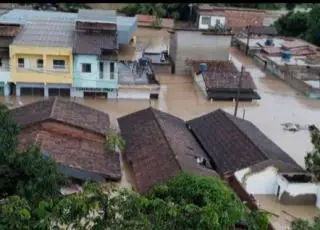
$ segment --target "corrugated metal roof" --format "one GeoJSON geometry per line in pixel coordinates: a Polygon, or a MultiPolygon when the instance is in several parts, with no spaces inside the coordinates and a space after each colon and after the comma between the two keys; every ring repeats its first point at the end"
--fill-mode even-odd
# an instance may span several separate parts
{"type": "Polygon", "coordinates": [[[111,23],[117,23],[117,18],[116,11],[112,10],[79,10],[78,14],[77,21],[85,21],[111,23]]]}
{"type": "Polygon", "coordinates": [[[75,21],[43,20],[29,20],[23,27],[22,31],[17,35],[12,44],[15,45],[30,45],[50,47],[68,47],[72,48],[73,42],[73,37],[75,25],[75,21]]]}
{"type": "Polygon", "coordinates": [[[14,23],[25,24],[27,20],[56,20],[67,21],[74,20],[78,17],[76,13],[69,13],[50,11],[42,11],[30,10],[14,9],[0,16],[0,21],[5,22],[10,22],[14,23]]]}

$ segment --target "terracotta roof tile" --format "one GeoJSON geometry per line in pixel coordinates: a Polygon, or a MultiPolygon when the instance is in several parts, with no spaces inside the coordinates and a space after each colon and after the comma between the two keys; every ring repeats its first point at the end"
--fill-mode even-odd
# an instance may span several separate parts
{"type": "Polygon", "coordinates": [[[117,36],[115,32],[110,32],[106,33],[100,32],[94,32],[90,33],[86,32],[81,32],[77,31],[75,37],[74,48],[74,52],[78,54],[86,54],[97,55],[101,55],[103,49],[110,50],[114,50],[114,52],[117,48],[117,36]]]}
{"type": "Polygon", "coordinates": [[[64,123],[87,130],[95,132],[104,135],[108,133],[110,124],[109,118],[108,114],[86,106],[70,101],[66,101],[61,99],[55,98],[57,99],[51,98],[52,99],[43,100],[20,107],[16,108],[12,110],[13,117],[16,121],[21,127],[25,127],[45,120],[55,120],[64,123]]]}
{"type": "Polygon", "coordinates": [[[286,153],[274,143],[255,126],[250,122],[233,116],[220,109],[187,122],[193,133],[197,138],[205,150],[217,167],[217,171],[221,173],[232,172],[252,166],[269,160],[276,161],[280,161],[292,166],[292,168],[296,168],[301,170],[301,167],[286,153]]]}
{"type": "Polygon", "coordinates": [[[204,175],[216,175],[214,171],[209,169],[211,167],[207,158],[208,168],[200,165],[196,161],[196,157],[202,157],[206,158],[206,156],[196,141],[188,130],[183,120],[173,116],[152,108],[148,108],[128,115],[120,118],[118,120],[122,135],[127,143],[126,149],[124,153],[124,158],[130,163],[135,178],[137,191],[144,193],[148,191],[154,185],[165,181],[181,171],[192,172],[204,175]]]}
{"type": "Polygon", "coordinates": [[[22,131],[18,136],[19,144],[19,148],[22,149],[27,147],[31,144],[38,144],[42,151],[42,152],[46,153],[54,160],[61,165],[67,167],[84,172],[87,176],[83,178],[80,173],[72,176],[80,179],[89,180],[95,180],[102,181],[106,179],[116,180],[120,180],[121,176],[120,163],[119,155],[116,153],[105,152],[103,139],[92,140],[64,135],[64,134],[39,128],[32,129],[30,132],[28,128],[22,131]]]}

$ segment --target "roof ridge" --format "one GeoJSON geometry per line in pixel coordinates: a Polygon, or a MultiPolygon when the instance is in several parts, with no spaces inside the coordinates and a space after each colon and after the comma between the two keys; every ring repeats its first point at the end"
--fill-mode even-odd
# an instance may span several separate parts
{"type": "Polygon", "coordinates": [[[173,148],[172,148],[170,143],[165,134],[164,129],[163,131],[162,127],[159,122],[157,117],[154,112],[155,112],[156,109],[152,108],[154,107],[149,106],[149,110],[150,109],[153,116],[156,121],[157,124],[161,131],[161,133],[166,141],[174,157],[175,161],[177,164],[180,170],[182,171],[182,168],[180,163],[177,158],[177,156],[174,151],[173,148]]]}
{"type": "Polygon", "coordinates": [[[51,108],[51,112],[50,113],[49,118],[53,118],[54,112],[58,98],[57,100],[57,96],[56,98],[55,96],[53,104],[51,108]]]}
{"type": "MultiPolygon", "coordinates": [[[[227,112],[226,112],[221,109],[219,109],[228,120],[232,122],[233,126],[236,127],[237,130],[241,132],[240,133],[244,136],[245,136],[245,138],[249,140],[249,142],[253,144],[260,152],[266,159],[264,160],[270,160],[270,158],[265,154],[263,150],[256,145],[252,140],[252,139],[248,137],[249,136],[245,134],[235,123],[232,119],[229,119],[231,118],[227,116],[227,112]]],[[[236,116],[233,117],[237,118],[236,116]]],[[[232,114],[231,116],[233,116],[232,114]]]]}

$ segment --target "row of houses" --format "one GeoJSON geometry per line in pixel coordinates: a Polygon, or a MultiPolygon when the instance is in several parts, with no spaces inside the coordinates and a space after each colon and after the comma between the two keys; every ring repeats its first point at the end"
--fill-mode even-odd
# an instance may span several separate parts
{"type": "Polygon", "coordinates": [[[56,98],[52,98],[23,106],[12,110],[14,120],[21,126],[22,130],[18,137],[19,148],[23,149],[32,144],[38,144],[43,154],[57,162],[61,172],[71,179],[72,183],[80,186],[87,180],[100,182],[121,181],[123,174],[120,159],[121,155],[128,166],[133,189],[140,193],[147,193],[154,185],[167,181],[182,171],[199,175],[220,177],[227,180],[236,192],[242,191],[239,196],[242,200],[245,192],[246,201],[255,202],[250,196],[267,195],[275,197],[281,205],[311,205],[320,207],[320,187],[313,179],[312,175],[307,172],[251,122],[234,116],[220,109],[198,117],[186,122],[179,118],[151,107],[117,118],[121,134],[126,142],[125,150],[121,154],[108,151],[105,146],[105,137],[111,131],[109,118],[107,114],[71,101],[66,101],[56,98]]]}
{"type": "Polygon", "coordinates": [[[260,67],[264,70],[284,81],[292,87],[304,94],[309,98],[318,99],[320,98],[320,86],[319,82],[320,76],[320,48],[305,41],[300,39],[294,38],[277,36],[274,32],[265,30],[263,31],[256,31],[249,28],[244,31],[243,35],[236,38],[233,44],[249,56],[253,58],[260,67]]]}
{"type": "Polygon", "coordinates": [[[137,29],[137,22],[136,17],[130,17],[118,16],[115,11],[91,10],[81,10],[77,13],[68,13],[44,11],[24,10],[15,9],[0,16],[0,43],[1,47],[0,66],[0,80],[1,94],[6,96],[12,94],[17,96],[29,94],[47,96],[61,96],[82,97],[93,94],[100,95],[113,99],[118,97],[119,87],[129,85],[143,85],[154,84],[154,73],[148,60],[135,56],[135,33],[137,29]]]}

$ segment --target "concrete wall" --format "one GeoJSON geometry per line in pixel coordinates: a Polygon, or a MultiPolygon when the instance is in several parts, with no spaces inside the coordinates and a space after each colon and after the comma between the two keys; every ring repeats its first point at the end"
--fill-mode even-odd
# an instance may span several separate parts
{"type": "MultiPolygon", "coordinates": [[[[204,35],[199,31],[176,31],[174,38],[177,40],[172,42],[172,45],[176,45],[176,52],[172,56],[173,61],[175,65],[175,75],[185,75],[192,76],[190,66],[186,66],[185,62],[187,59],[198,60],[225,60],[225,61],[229,59],[229,51],[231,40],[231,35],[226,36],[224,35],[204,35]]],[[[172,48],[170,48],[171,52],[172,54],[172,48]]]]}
{"type": "Polygon", "coordinates": [[[64,83],[71,84],[73,79],[72,80],[73,67],[72,52],[72,48],[63,48],[41,47],[20,46],[10,45],[10,67],[11,78],[12,82],[18,82],[41,83],[64,83]],[[59,69],[53,70],[52,65],[53,59],[61,59],[65,60],[66,69],[64,70],[59,69]],[[25,59],[25,68],[22,69],[18,68],[18,58],[20,57],[25,59]],[[42,70],[36,68],[36,62],[38,58],[42,58],[44,67],[42,70]]]}
{"type": "Polygon", "coordinates": [[[279,185],[279,192],[278,199],[279,199],[281,203],[289,205],[315,205],[316,203],[318,190],[319,186],[315,183],[310,182],[308,183],[300,183],[288,182],[285,178],[278,174],[277,179],[277,190],[279,185]]]}
{"type": "Polygon", "coordinates": [[[74,64],[73,77],[74,75],[73,85],[74,87],[89,88],[103,88],[116,89],[118,86],[118,69],[117,62],[114,62],[115,66],[114,79],[111,79],[110,68],[110,61],[103,61],[104,65],[103,70],[104,70],[103,75],[103,79],[100,79],[99,61],[97,56],[93,55],[74,55],[74,64]],[[82,72],[82,64],[85,63],[91,64],[91,73],[86,73],[82,72]]]}
{"type": "Polygon", "coordinates": [[[253,173],[252,174],[250,168],[243,169],[236,172],[235,175],[237,179],[241,182],[243,186],[249,194],[260,194],[273,195],[276,193],[277,183],[277,170],[273,167],[268,167],[263,170],[259,172],[253,173]]]}
{"type": "Polygon", "coordinates": [[[216,23],[216,20],[220,20],[221,25],[223,25],[223,27],[226,23],[226,18],[223,16],[200,16],[199,19],[199,24],[198,28],[201,29],[205,29],[203,30],[209,29],[209,25],[207,24],[202,24],[202,18],[205,17],[209,17],[210,19],[210,23],[213,27],[216,23]]]}

